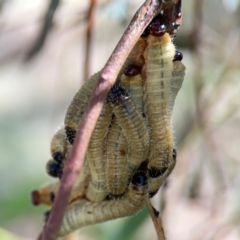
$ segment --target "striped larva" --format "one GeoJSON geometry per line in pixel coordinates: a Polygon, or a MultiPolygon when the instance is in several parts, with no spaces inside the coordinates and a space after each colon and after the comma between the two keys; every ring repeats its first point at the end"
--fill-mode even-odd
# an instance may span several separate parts
{"type": "MultiPolygon", "coordinates": [[[[51,206],[57,193],[60,183],[60,181],[56,181],[58,182],[51,183],[38,189],[33,191],[31,196],[33,204],[36,205],[44,204],[45,205],[51,206]]],[[[90,181],[90,172],[87,161],[84,161],[84,164],[78,177],[73,187],[69,201],[69,204],[77,199],[86,197],[86,191],[90,181]]]]}
{"type": "Polygon", "coordinates": [[[162,176],[167,170],[172,159],[174,142],[173,141],[171,122],[169,117],[170,105],[171,83],[173,65],[172,61],[175,53],[175,48],[168,33],[165,33],[162,37],[157,37],[150,35],[147,37],[148,46],[145,51],[145,58],[146,64],[145,68],[146,74],[146,80],[144,83],[144,111],[146,115],[150,130],[150,149],[148,169],[149,169],[149,195],[152,196],[152,193],[156,193],[162,184],[162,176]]]}
{"type": "Polygon", "coordinates": [[[99,78],[99,73],[95,73],[89,80],[85,82],[78,92],[76,93],[67,110],[67,112],[65,116],[65,128],[66,136],[71,145],[72,144],[73,144],[75,136],[82,118],[82,116],[86,108],[89,99],[97,82],[98,76],[99,78]]]}
{"type": "Polygon", "coordinates": [[[147,195],[147,179],[146,175],[142,172],[136,172],[132,178],[131,183],[126,194],[122,199],[118,200],[105,200],[101,202],[97,203],[93,203],[87,200],[80,200],[75,203],[71,204],[68,208],[65,213],[59,233],[59,236],[64,236],[73,231],[81,227],[93,224],[99,223],[118,218],[132,215],[139,211],[143,206],[145,202],[147,195]]]}
{"type": "Polygon", "coordinates": [[[136,169],[140,166],[142,162],[147,160],[149,153],[149,138],[148,129],[145,121],[140,111],[136,108],[135,104],[132,99],[127,93],[119,84],[115,84],[108,94],[108,99],[112,104],[114,113],[117,119],[118,124],[120,125],[128,141],[128,167],[129,173],[133,174],[136,169]]]}
{"type": "Polygon", "coordinates": [[[89,164],[91,175],[91,181],[88,188],[87,193],[87,198],[93,202],[97,202],[102,201],[106,197],[107,193],[106,183],[105,164],[106,166],[104,153],[105,141],[105,136],[107,135],[112,116],[112,108],[110,103],[105,103],[102,110],[93,132],[89,143],[86,157],[89,164]]]}
{"type": "Polygon", "coordinates": [[[62,173],[64,165],[64,162],[71,148],[71,145],[66,141],[66,137],[65,133],[64,128],[60,128],[55,134],[53,137],[51,141],[50,148],[52,159],[47,162],[46,166],[46,170],[49,175],[53,177],[57,177],[61,178],[62,173]]]}
{"type": "Polygon", "coordinates": [[[106,182],[107,188],[110,194],[116,197],[117,196],[122,195],[126,191],[128,182],[127,157],[128,150],[127,141],[122,129],[118,124],[116,117],[114,117],[110,130],[107,137],[106,144],[106,182]]]}
{"type": "Polygon", "coordinates": [[[175,99],[182,85],[184,79],[185,73],[185,67],[182,63],[182,62],[178,60],[174,60],[176,61],[173,61],[173,67],[171,83],[171,96],[170,107],[171,111],[173,110],[173,106],[174,106],[175,99]]]}

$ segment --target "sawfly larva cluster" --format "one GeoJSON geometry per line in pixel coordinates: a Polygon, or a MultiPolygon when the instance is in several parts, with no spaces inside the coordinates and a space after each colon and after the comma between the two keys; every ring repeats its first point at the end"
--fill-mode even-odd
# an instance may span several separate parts
{"type": "MultiPolygon", "coordinates": [[[[172,113],[176,97],[184,79],[185,67],[181,62],[182,54],[176,50],[171,38],[176,35],[178,21],[172,23],[168,18],[168,13],[160,12],[147,27],[124,63],[115,84],[110,91],[104,105],[90,140],[82,169],[72,191],[68,207],[65,213],[59,236],[63,236],[81,227],[102,222],[109,220],[132,215],[142,208],[148,197],[152,197],[157,193],[163,182],[173,170],[176,162],[177,153],[174,143],[172,127],[172,113]]],[[[84,83],[80,90],[76,93],[67,110],[64,125],[54,136],[51,143],[51,152],[52,158],[47,164],[47,171],[51,176],[60,178],[63,170],[64,164],[73,143],[84,113],[93,90],[99,76],[98,72],[84,83]]],[[[59,186],[59,180],[32,192],[32,200],[35,205],[41,204],[52,205],[59,186]]],[[[180,15],[179,4],[177,4],[175,15],[177,20],[180,15]]]]}

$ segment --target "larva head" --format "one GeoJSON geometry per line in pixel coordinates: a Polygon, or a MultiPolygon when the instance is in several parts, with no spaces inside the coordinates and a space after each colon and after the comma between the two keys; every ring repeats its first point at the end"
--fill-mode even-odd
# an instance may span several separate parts
{"type": "Polygon", "coordinates": [[[124,74],[129,77],[132,77],[137,75],[141,73],[142,68],[138,66],[134,65],[128,65],[124,70],[124,74]]]}
{"type": "Polygon", "coordinates": [[[174,61],[181,61],[183,59],[183,55],[180,51],[176,50],[173,60],[174,61]]]}
{"type": "Polygon", "coordinates": [[[134,174],[132,178],[132,184],[138,186],[143,186],[147,184],[147,177],[145,173],[143,172],[138,172],[134,174]]]}
{"type": "Polygon", "coordinates": [[[111,89],[107,96],[107,100],[112,103],[115,104],[119,104],[117,103],[123,102],[128,99],[128,95],[126,90],[119,84],[114,84],[114,85],[111,89]]]}
{"type": "Polygon", "coordinates": [[[47,173],[51,176],[53,177],[57,177],[61,178],[62,172],[62,168],[63,168],[61,164],[60,164],[54,160],[50,160],[47,162],[46,169],[47,173]]]}
{"type": "Polygon", "coordinates": [[[167,27],[166,23],[165,19],[164,19],[162,14],[161,13],[157,15],[152,21],[149,26],[149,30],[150,34],[156,37],[160,37],[160,36],[164,35],[165,31],[166,33],[167,27]]]}

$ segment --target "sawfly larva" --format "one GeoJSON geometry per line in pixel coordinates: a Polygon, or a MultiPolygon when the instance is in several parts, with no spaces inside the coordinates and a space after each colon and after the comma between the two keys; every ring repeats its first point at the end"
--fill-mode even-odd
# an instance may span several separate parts
{"type": "Polygon", "coordinates": [[[90,97],[97,82],[99,75],[99,73],[95,73],[89,80],[85,82],[78,92],[76,93],[67,110],[67,112],[65,116],[65,128],[66,136],[70,144],[73,144],[75,136],[82,118],[82,116],[85,110],[90,97]]]}
{"type": "Polygon", "coordinates": [[[68,154],[71,149],[71,145],[66,141],[66,137],[65,133],[64,128],[60,128],[55,134],[51,140],[50,149],[52,157],[52,159],[47,162],[46,166],[46,170],[49,175],[53,177],[57,177],[61,178],[62,173],[64,165],[64,161],[66,160],[68,154]]]}
{"type": "Polygon", "coordinates": [[[171,123],[170,117],[169,119],[171,90],[171,84],[173,65],[172,61],[175,53],[175,48],[168,33],[165,33],[162,37],[157,37],[150,35],[147,37],[148,46],[145,51],[145,58],[146,64],[145,68],[146,74],[146,80],[144,83],[144,111],[146,115],[150,130],[150,149],[148,169],[149,169],[149,193],[157,192],[162,183],[162,176],[169,166],[172,160],[172,156],[174,144],[173,139],[171,123]]]}
{"type": "Polygon", "coordinates": [[[126,92],[119,84],[115,84],[108,95],[108,99],[112,104],[114,113],[117,119],[118,124],[120,125],[128,141],[128,166],[130,175],[132,175],[137,168],[141,165],[141,163],[147,160],[149,153],[149,140],[148,129],[145,121],[142,115],[135,105],[131,97],[126,92]]]}
{"type": "Polygon", "coordinates": [[[182,85],[184,79],[185,73],[185,67],[182,63],[181,61],[176,60],[174,61],[173,62],[173,67],[171,83],[171,94],[170,109],[172,112],[173,108],[175,102],[175,99],[182,85]]]}
{"type": "Polygon", "coordinates": [[[110,130],[107,137],[106,146],[106,183],[109,193],[115,197],[122,195],[126,191],[128,182],[127,158],[128,150],[127,141],[122,129],[118,124],[116,117],[114,117],[110,130]]]}
{"type": "Polygon", "coordinates": [[[101,202],[97,203],[93,203],[87,200],[80,200],[73,204],[69,206],[65,213],[60,230],[59,236],[64,236],[73,231],[81,227],[93,224],[99,223],[118,218],[132,215],[139,211],[143,206],[145,202],[147,195],[147,179],[146,175],[142,172],[136,172],[133,177],[130,185],[126,194],[122,199],[118,200],[105,200],[101,202]]]}
{"type": "MultiPolygon", "coordinates": [[[[55,197],[57,193],[59,185],[60,185],[60,181],[58,181],[45,186],[44,186],[37,190],[34,190],[31,195],[32,202],[34,205],[38,205],[42,204],[50,206],[52,205],[55,197]]],[[[69,201],[69,204],[77,199],[86,197],[86,191],[90,181],[90,173],[88,165],[86,161],[85,161],[80,173],[73,187],[69,201]]]]}
{"type": "Polygon", "coordinates": [[[86,157],[90,168],[91,176],[91,181],[88,188],[87,193],[87,198],[93,202],[97,202],[102,201],[106,197],[107,193],[106,183],[105,164],[106,166],[104,153],[105,141],[105,136],[107,135],[112,116],[112,108],[110,103],[105,103],[102,110],[93,132],[89,143],[87,152],[86,157]]]}

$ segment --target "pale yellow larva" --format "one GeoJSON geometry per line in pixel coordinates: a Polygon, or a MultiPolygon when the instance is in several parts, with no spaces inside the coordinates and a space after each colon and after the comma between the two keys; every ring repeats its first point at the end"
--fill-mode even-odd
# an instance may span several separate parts
{"type": "Polygon", "coordinates": [[[122,199],[118,200],[105,200],[101,202],[97,203],[93,203],[87,200],[80,200],[76,202],[69,206],[65,213],[60,230],[59,236],[64,236],[73,231],[81,227],[93,224],[99,223],[118,218],[123,217],[129,216],[134,214],[142,208],[145,202],[147,195],[147,179],[146,175],[142,172],[136,172],[133,177],[130,185],[126,194],[122,199]]]}
{"type": "MultiPolygon", "coordinates": [[[[60,180],[56,182],[52,183],[44,186],[32,192],[32,201],[34,205],[38,205],[42,204],[50,206],[52,205],[60,184],[60,180]]],[[[73,187],[69,201],[69,204],[77,199],[82,198],[86,196],[86,191],[90,181],[90,172],[87,161],[85,161],[80,173],[73,187]]]]}
{"type": "Polygon", "coordinates": [[[149,153],[149,137],[147,125],[142,115],[135,105],[131,97],[127,95],[126,91],[120,85],[116,84],[111,90],[112,100],[113,111],[117,119],[118,124],[120,125],[128,141],[128,164],[129,172],[133,174],[136,169],[145,161],[147,160],[149,153]]]}
{"type": "Polygon", "coordinates": [[[105,138],[109,130],[109,126],[111,121],[112,115],[112,108],[110,103],[105,103],[102,110],[93,132],[89,143],[86,157],[90,168],[91,176],[91,181],[88,188],[87,193],[87,198],[93,202],[97,202],[101,201],[106,197],[107,193],[106,183],[105,164],[106,166],[104,153],[105,143],[105,138]]]}
{"type": "Polygon", "coordinates": [[[149,170],[149,195],[152,196],[158,191],[162,183],[162,176],[167,170],[172,159],[174,143],[172,133],[171,120],[169,117],[170,106],[171,84],[173,65],[172,61],[175,53],[175,48],[168,33],[166,33],[160,37],[156,37],[149,35],[147,39],[148,46],[145,51],[145,60],[146,80],[144,83],[144,111],[146,115],[150,130],[150,151],[148,168],[149,170]]]}
{"type": "Polygon", "coordinates": [[[174,107],[175,99],[179,91],[182,86],[183,81],[184,79],[185,73],[185,69],[186,69],[184,65],[181,61],[174,61],[173,63],[173,67],[171,83],[171,94],[170,109],[171,113],[174,107]]]}
{"type": "Polygon", "coordinates": [[[97,82],[99,75],[99,73],[95,73],[89,80],[85,82],[78,92],[76,93],[67,110],[65,117],[65,128],[66,136],[71,145],[72,144],[73,144],[75,136],[82,118],[82,116],[85,110],[90,97],[97,82]]]}
{"type": "Polygon", "coordinates": [[[127,157],[128,149],[127,142],[126,138],[121,127],[118,125],[116,117],[114,118],[109,131],[106,142],[106,183],[108,191],[110,194],[116,197],[123,194],[127,190],[128,178],[127,157]]]}

